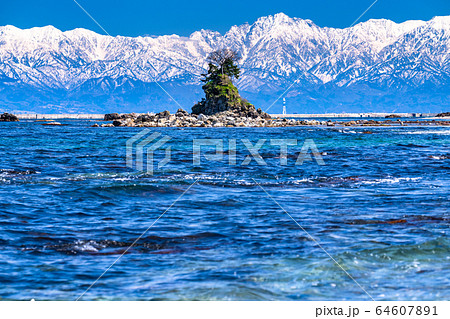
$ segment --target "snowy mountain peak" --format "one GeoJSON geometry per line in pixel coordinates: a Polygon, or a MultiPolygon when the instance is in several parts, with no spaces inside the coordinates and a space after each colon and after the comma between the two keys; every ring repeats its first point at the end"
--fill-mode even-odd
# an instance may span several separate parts
{"type": "Polygon", "coordinates": [[[281,12],[276,14],[273,17],[274,20],[279,23],[286,22],[291,22],[292,20],[292,18],[291,18],[285,14],[281,12]]]}
{"type": "Polygon", "coordinates": [[[431,20],[430,20],[429,24],[433,27],[437,29],[441,29],[448,30],[450,29],[450,16],[438,16],[436,17],[435,17],[431,20]]]}
{"type": "Polygon", "coordinates": [[[51,26],[39,27],[22,30],[13,26],[0,26],[0,100],[13,88],[28,88],[28,92],[39,90],[51,95],[54,90],[64,91],[73,96],[86,93],[107,94],[127,94],[141,90],[148,93],[146,87],[155,81],[175,87],[193,85],[199,88],[201,74],[206,70],[205,59],[210,52],[220,47],[229,47],[239,51],[242,57],[241,61],[242,75],[237,83],[241,91],[257,94],[272,94],[283,91],[298,79],[289,94],[305,90],[312,90],[322,86],[344,88],[364,86],[384,90],[407,90],[429,86],[440,88],[450,84],[450,16],[436,17],[429,21],[409,21],[397,23],[384,19],[372,19],[344,29],[319,27],[309,20],[289,17],[283,13],[258,18],[252,25],[247,23],[231,27],[224,35],[212,30],[199,30],[186,37],[175,35],[152,37],[112,37],[81,28],[63,32],[51,26]]]}

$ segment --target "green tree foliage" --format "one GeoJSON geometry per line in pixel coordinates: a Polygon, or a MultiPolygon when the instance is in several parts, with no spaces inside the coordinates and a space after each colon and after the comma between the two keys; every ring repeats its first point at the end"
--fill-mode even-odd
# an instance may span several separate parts
{"type": "Polygon", "coordinates": [[[228,49],[220,49],[209,54],[206,61],[208,62],[208,72],[202,75],[204,84],[202,87],[205,93],[205,97],[198,103],[192,107],[193,114],[201,114],[210,115],[228,110],[232,110],[238,114],[247,114],[251,108],[255,107],[248,102],[243,100],[240,96],[237,88],[232,82],[233,78],[239,79],[240,70],[237,64],[240,58],[236,51],[228,49]]]}
{"type": "Polygon", "coordinates": [[[218,83],[223,76],[227,76],[231,79],[235,78],[238,79],[240,74],[240,68],[236,65],[240,58],[239,54],[235,51],[230,49],[220,49],[213,52],[211,52],[207,58],[208,66],[208,72],[201,75],[205,77],[202,81],[207,83],[210,82],[218,83]]]}

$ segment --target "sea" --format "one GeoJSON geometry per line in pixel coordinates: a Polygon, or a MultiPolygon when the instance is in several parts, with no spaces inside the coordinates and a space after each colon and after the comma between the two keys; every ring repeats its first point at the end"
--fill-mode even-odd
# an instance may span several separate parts
{"type": "Polygon", "coordinates": [[[0,300],[413,300],[450,300],[450,127],[428,126],[352,127],[204,128],[150,128],[146,131],[132,127],[96,128],[91,125],[100,122],[85,120],[57,120],[63,125],[53,126],[45,122],[24,120],[0,124],[0,300]]]}

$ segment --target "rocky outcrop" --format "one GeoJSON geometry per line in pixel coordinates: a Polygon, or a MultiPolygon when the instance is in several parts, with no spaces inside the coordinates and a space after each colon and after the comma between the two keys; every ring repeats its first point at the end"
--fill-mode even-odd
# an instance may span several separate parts
{"type": "Polygon", "coordinates": [[[198,114],[200,115],[190,114],[184,110],[180,109],[174,114],[172,114],[168,111],[157,113],[151,113],[139,115],[131,115],[114,120],[110,123],[101,125],[104,127],[119,126],[152,127],[232,127],[239,126],[243,127],[262,126],[273,126],[276,121],[266,118],[263,112],[255,111],[251,117],[244,117],[236,116],[236,113],[229,111],[225,111],[212,115],[198,114]]]}
{"type": "Polygon", "coordinates": [[[253,117],[236,117],[232,111],[228,111],[220,112],[213,115],[198,114],[200,115],[190,114],[180,108],[174,115],[167,111],[158,113],[150,113],[141,115],[129,114],[125,117],[114,121],[111,123],[100,125],[103,127],[112,127],[116,126],[121,127],[278,127],[307,126],[350,127],[381,126],[420,125],[424,126],[427,125],[450,126],[450,121],[426,121],[422,120],[398,121],[387,120],[383,121],[369,120],[337,121],[321,121],[312,119],[308,120],[302,120],[279,118],[273,118],[267,119],[260,115],[253,117]]]}
{"type": "Polygon", "coordinates": [[[440,113],[435,116],[437,117],[450,117],[450,112],[446,112],[444,113],[440,113]]]}
{"type": "Polygon", "coordinates": [[[109,114],[105,114],[104,119],[106,121],[112,121],[117,120],[121,118],[120,114],[116,113],[111,113],[109,114]]]}
{"type": "Polygon", "coordinates": [[[18,117],[12,114],[6,113],[4,113],[0,115],[0,121],[7,122],[12,122],[19,121],[18,117]]]}
{"type": "Polygon", "coordinates": [[[231,80],[227,75],[222,75],[217,82],[212,81],[205,84],[203,87],[206,97],[201,101],[192,107],[192,113],[197,115],[202,114],[207,116],[225,112],[229,112],[229,116],[244,118],[248,117],[253,118],[261,117],[267,119],[271,117],[260,109],[256,109],[253,105],[239,95],[238,89],[234,85],[231,80]]]}
{"type": "Polygon", "coordinates": [[[128,114],[110,113],[109,114],[105,114],[104,119],[106,121],[122,120],[123,119],[132,118],[136,117],[136,114],[132,113],[128,114]]]}

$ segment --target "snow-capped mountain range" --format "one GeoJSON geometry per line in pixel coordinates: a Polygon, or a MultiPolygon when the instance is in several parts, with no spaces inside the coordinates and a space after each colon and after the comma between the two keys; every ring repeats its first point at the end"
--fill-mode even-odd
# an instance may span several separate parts
{"type": "MultiPolygon", "coordinates": [[[[85,29],[79,29],[63,32],[51,26],[22,29],[11,26],[0,27],[0,109],[56,112],[63,111],[153,111],[179,108],[162,89],[168,92],[187,111],[202,95],[200,78],[206,67],[205,60],[209,52],[222,47],[231,47],[241,54],[242,75],[236,82],[242,94],[257,106],[266,109],[289,87],[285,95],[288,111],[312,113],[330,111],[439,111],[449,106],[450,86],[450,16],[436,17],[429,21],[408,21],[399,24],[384,19],[367,21],[345,29],[319,27],[309,20],[289,17],[281,13],[272,16],[262,17],[252,24],[235,25],[223,35],[215,31],[203,30],[195,32],[188,37],[173,35],[154,37],[130,37],[101,35],[85,29]]],[[[281,99],[269,111],[277,113],[281,108],[281,99]]]]}

